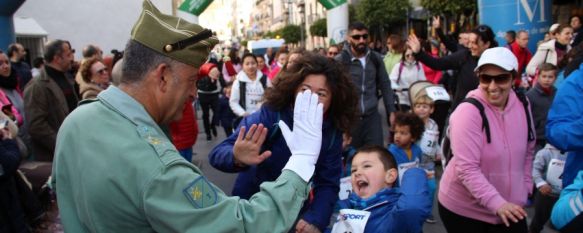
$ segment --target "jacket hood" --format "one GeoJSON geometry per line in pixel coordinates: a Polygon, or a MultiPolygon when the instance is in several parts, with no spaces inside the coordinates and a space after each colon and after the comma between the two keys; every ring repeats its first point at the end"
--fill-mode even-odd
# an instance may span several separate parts
{"type": "MultiPolygon", "coordinates": [[[[466,98],[471,97],[479,100],[485,107],[486,108],[487,107],[491,109],[497,109],[497,107],[491,104],[486,100],[484,91],[482,89],[478,88],[477,89],[470,91],[466,96],[466,98]]],[[[518,98],[513,90],[510,90],[509,93],[508,102],[504,109],[505,113],[508,109],[516,107],[517,102],[519,102],[518,98]]],[[[499,111],[495,111],[493,112],[497,112],[499,111]]]]}
{"type": "MultiPolygon", "coordinates": [[[[242,69],[237,75],[236,78],[241,82],[253,82],[242,69]]],[[[256,80],[259,80],[263,75],[263,73],[259,70],[257,70],[256,73],[256,80]]]]}

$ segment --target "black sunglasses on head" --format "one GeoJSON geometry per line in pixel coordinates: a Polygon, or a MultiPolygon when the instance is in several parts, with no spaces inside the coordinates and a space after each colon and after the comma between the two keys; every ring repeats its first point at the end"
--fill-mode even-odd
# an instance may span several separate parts
{"type": "Polygon", "coordinates": [[[351,38],[355,40],[360,40],[362,38],[366,40],[366,38],[367,40],[369,35],[368,34],[364,34],[360,35],[361,34],[357,34],[355,35],[351,35],[351,38]]]}
{"type": "Polygon", "coordinates": [[[489,84],[493,81],[497,84],[506,84],[510,79],[511,81],[512,75],[508,73],[506,74],[494,75],[480,74],[479,77],[481,83],[489,84]]]}

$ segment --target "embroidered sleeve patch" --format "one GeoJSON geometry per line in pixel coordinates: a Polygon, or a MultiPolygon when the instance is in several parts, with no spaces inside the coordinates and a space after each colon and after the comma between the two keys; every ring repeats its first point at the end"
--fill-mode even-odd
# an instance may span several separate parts
{"type": "Polygon", "coordinates": [[[203,208],[211,206],[217,203],[217,192],[204,176],[200,176],[188,185],[183,191],[184,194],[189,201],[197,208],[203,208]]]}

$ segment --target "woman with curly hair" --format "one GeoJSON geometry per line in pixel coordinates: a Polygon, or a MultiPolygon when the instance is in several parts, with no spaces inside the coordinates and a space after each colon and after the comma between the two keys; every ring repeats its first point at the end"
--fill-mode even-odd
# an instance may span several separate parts
{"type": "Polygon", "coordinates": [[[87,99],[96,98],[97,95],[108,87],[110,82],[110,78],[107,67],[99,60],[96,58],[91,58],[82,64],[79,71],[83,80],[79,84],[79,90],[82,100],[87,99]]]}
{"type": "Polygon", "coordinates": [[[302,232],[316,232],[321,231],[327,226],[338,196],[341,171],[342,133],[350,131],[350,123],[355,117],[357,98],[354,86],[340,64],[323,56],[311,53],[307,53],[297,59],[294,65],[282,69],[279,79],[272,88],[267,89],[264,97],[265,101],[259,110],[243,119],[238,130],[211,151],[209,158],[211,165],[224,172],[239,172],[232,194],[246,199],[259,191],[259,187],[262,182],[276,180],[291,154],[277,125],[280,120],[289,125],[293,125],[293,105],[297,94],[305,90],[310,90],[319,96],[319,102],[323,104],[324,116],[322,131],[323,138],[320,156],[316,164],[313,188],[314,197],[310,202],[305,204],[295,230],[302,232]],[[238,140],[239,134],[245,134],[245,129],[249,129],[248,136],[260,131],[261,136],[238,140]]]}

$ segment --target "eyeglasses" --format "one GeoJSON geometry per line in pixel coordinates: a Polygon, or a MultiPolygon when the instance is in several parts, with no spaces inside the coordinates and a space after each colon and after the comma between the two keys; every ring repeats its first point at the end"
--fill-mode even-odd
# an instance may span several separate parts
{"type": "Polygon", "coordinates": [[[101,75],[106,74],[107,73],[107,69],[105,68],[103,68],[99,70],[98,69],[96,73],[100,74],[101,75]]]}
{"type": "Polygon", "coordinates": [[[511,79],[512,78],[511,74],[507,74],[509,73],[505,74],[495,75],[479,74],[480,83],[489,84],[493,81],[497,84],[499,84],[499,85],[508,83],[511,79]]]}
{"type": "Polygon", "coordinates": [[[364,34],[360,35],[361,34],[357,34],[355,35],[351,35],[351,38],[355,40],[360,40],[361,38],[365,40],[368,39],[369,34],[368,36],[368,34],[364,34]]]}

